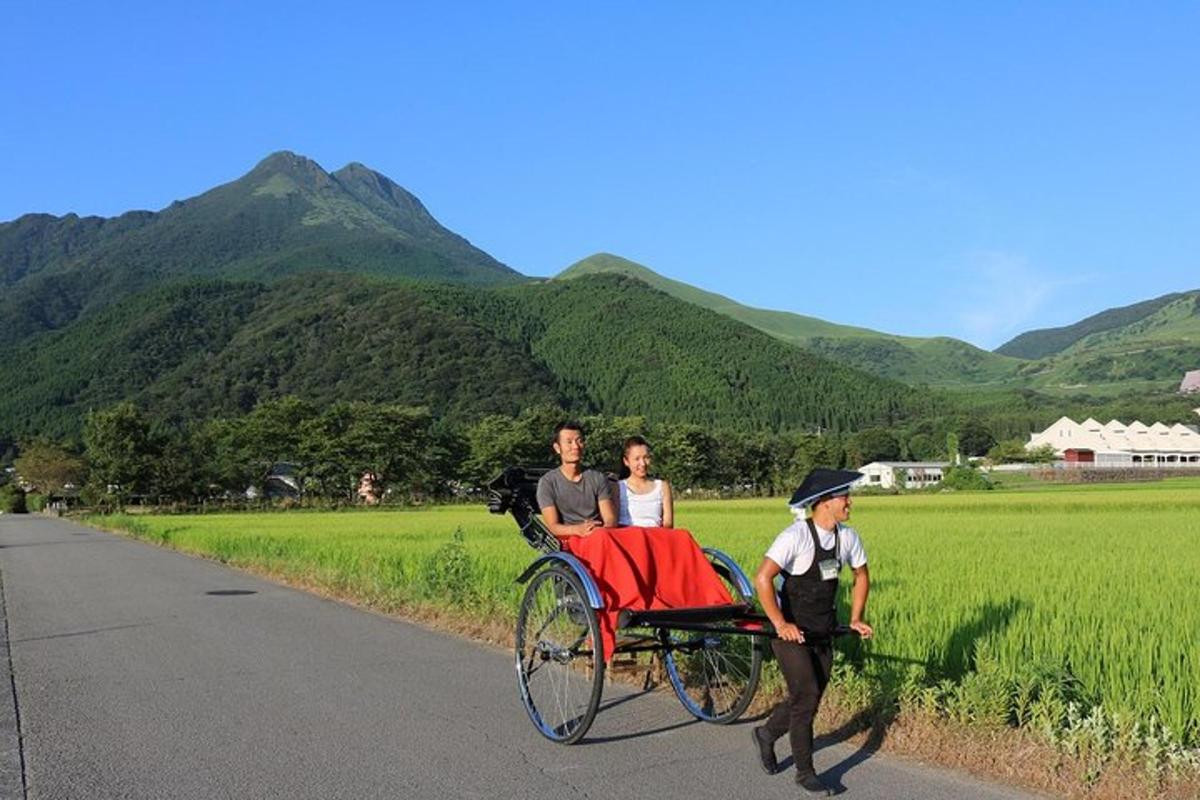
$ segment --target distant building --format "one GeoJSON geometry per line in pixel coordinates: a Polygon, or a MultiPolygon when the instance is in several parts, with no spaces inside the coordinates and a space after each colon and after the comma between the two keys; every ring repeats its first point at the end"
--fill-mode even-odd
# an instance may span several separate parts
{"type": "Polygon", "coordinates": [[[1030,450],[1049,444],[1066,466],[1113,467],[1146,466],[1153,467],[1200,466],[1200,436],[1193,427],[1177,424],[1170,426],[1157,422],[1149,426],[1135,420],[1127,425],[1117,420],[1102,424],[1090,417],[1081,424],[1064,416],[1044,431],[1032,434],[1026,448],[1030,450]]]}
{"type": "Polygon", "coordinates": [[[1200,370],[1193,370],[1185,373],[1179,388],[1179,393],[1184,394],[1200,393],[1200,370]]]}
{"type": "MultiPolygon", "coordinates": [[[[300,497],[302,493],[297,472],[297,465],[285,462],[273,464],[267,475],[263,477],[261,496],[267,499],[295,499],[300,497]]],[[[246,488],[245,495],[251,499],[256,499],[261,495],[257,485],[246,488]]]]}
{"type": "Polygon", "coordinates": [[[905,489],[921,488],[939,483],[943,479],[944,470],[949,465],[945,462],[873,462],[859,468],[863,475],[856,483],[855,487],[864,488],[871,487],[885,489],[895,488],[898,480],[902,475],[905,489]]]}

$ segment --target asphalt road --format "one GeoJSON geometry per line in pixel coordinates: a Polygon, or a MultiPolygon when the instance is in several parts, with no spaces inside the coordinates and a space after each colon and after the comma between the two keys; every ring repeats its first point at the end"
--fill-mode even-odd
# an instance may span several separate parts
{"type": "MultiPolygon", "coordinates": [[[[4,617],[0,647],[0,798],[104,800],[108,798],[586,798],[654,800],[796,796],[789,774],[766,776],[757,766],[745,724],[720,727],[695,723],[669,693],[642,694],[606,687],[605,704],[584,743],[570,747],[552,744],[536,734],[519,703],[510,653],[362,611],[252,577],[218,565],[43,516],[0,516],[0,572],[4,617]]],[[[822,748],[817,767],[852,798],[1021,798],[1025,794],[843,745],[822,748]]]]}

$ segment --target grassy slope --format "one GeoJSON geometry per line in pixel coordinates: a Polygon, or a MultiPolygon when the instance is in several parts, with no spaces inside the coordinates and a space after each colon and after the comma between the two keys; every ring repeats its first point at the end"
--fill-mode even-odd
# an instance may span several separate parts
{"type": "Polygon", "coordinates": [[[1028,359],[1038,359],[1062,352],[1078,341],[1095,333],[1118,329],[1149,316],[1164,306],[1180,298],[1182,293],[1173,293],[1126,306],[1106,310],[1067,326],[1029,331],[1021,334],[997,348],[996,352],[1028,359]]]}
{"type": "Polygon", "coordinates": [[[1045,391],[1086,391],[1093,394],[1111,394],[1139,388],[1147,392],[1169,392],[1176,389],[1184,371],[1200,368],[1200,291],[1174,295],[1169,302],[1159,304],[1148,314],[1121,325],[1089,333],[1054,355],[1029,364],[1021,370],[1022,379],[1029,385],[1045,391]]]}
{"type": "Polygon", "coordinates": [[[999,382],[1010,376],[1021,362],[1017,359],[992,354],[961,341],[945,337],[926,338],[895,336],[863,328],[841,325],[798,314],[747,307],[728,298],[661,276],[640,264],[602,252],[575,263],[558,275],[556,279],[567,279],[589,274],[612,273],[629,275],[678,298],[741,321],[776,338],[869,372],[908,383],[941,386],[999,382]]]}

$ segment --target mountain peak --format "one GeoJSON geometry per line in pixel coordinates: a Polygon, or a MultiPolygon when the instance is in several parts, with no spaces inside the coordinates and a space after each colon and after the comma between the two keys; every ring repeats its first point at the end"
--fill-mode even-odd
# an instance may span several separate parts
{"type": "Polygon", "coordinates": [[[305,156],[285,150],[270,154],[256,165],[252,170],[237,183],[248,183],[254,187],[256,194],[264,194],[277,196],[285,196],[298,190],[302,192],[322,191],[328,189],[334,182],[331,176],[315,161],[305,156]]]}
{"type": "Polygon", "coordinates": [[[254,171],[262,170],[279,171],[297,171],[308,172],[317,171],[325,173],[318,163],[307,157],[289,150],[281,150],[269,154],[256,165],[254,171]]]}
{"type": "Polygon", "coordinates": [[[661,276],[643,265],[617,255],[606,252],[598,252],[572,264],[557,275],[557,279],[567,279],[589,274],[619,274],[634,277],[653,284],[655,279],[664,280],[661,276]]]}
{"type": "Polygon", "coordinates": [[[343,189],[376,212],[396,221],[393,216],[398,209],[403,214],[406,221],[412,218],[420,219],[422,224],[436,224],[429,212],[417,197],[409,192],[386,176],[358,162],[352,162],[330,175],[343,189]]]}

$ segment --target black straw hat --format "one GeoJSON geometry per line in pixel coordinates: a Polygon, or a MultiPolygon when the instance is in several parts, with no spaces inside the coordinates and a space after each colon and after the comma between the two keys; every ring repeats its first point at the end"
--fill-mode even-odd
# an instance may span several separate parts
{"type": "Polygon", "coordinates": [[[863,477],[863,473],[857,471],[816,468],[807,475],[791,497],[789,505],[794,508],[806,507],[827,496],[838,496],[848,494],[851,486],[858,480],[863,477]]]}

